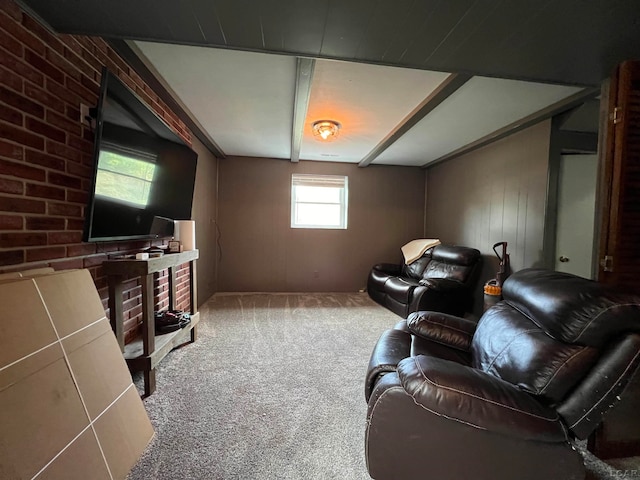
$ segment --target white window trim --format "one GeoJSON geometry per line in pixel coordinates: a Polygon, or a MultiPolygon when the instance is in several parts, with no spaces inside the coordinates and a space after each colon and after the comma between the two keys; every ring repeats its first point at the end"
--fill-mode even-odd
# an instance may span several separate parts
{"type": "Polygon", "coordinates": [[[340,175],[292,174],[291,181],[291,228],[314,229],[347,229],[348,211],[348,177],[340,175]],[[320,225],[296,224],[297,205],[300,203],[319,204],[331,204],[340,206],[340,223],[337,225],[320,225]],[[340,202],[296,202],[295,190],[296,186],[304,186],[333,187],[340,188],[340,202]]]}

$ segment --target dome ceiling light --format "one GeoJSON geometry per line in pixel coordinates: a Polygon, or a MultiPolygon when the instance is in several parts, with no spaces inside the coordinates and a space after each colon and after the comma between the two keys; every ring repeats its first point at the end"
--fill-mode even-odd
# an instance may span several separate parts
{"type": "Polygon", "coordinates": [[[320,120],[313,123],[313,133],[316,138],[321,141],[332,141],[338,136],[338,132],[341,126],[338,122],[331,120],[320,120]]]}

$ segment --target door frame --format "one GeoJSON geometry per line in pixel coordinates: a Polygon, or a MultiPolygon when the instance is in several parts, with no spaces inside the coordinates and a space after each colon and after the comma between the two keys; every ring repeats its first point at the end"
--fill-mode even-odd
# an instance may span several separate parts
{"type": "MultiPolygon", "coordinates": [[[[542,260],[544,267],[553,270],[555,266],[558,211],[559,182],[561,158],[563,154],[572,153],[598,154],[598,180],[596,188],[596,211],[595,224],[597,228],[594,232],[594,248],[592,264],[592,278],[595,278],[597,262],[597,251],[595,246],[599,244],[599,201],[598,194],[600,186],[600,172],[602,159],[599,152],[601,123],[599,125],[599,134],[561,130],[562,126],[574,110],[572,109],[552,117],[549,150],[546,203],[545,207],[542,260]]],[[[586,102],[594,97],[588,97],[586,102]]],[[[602,103],[600,108],[602,116],[602,103]]]]}

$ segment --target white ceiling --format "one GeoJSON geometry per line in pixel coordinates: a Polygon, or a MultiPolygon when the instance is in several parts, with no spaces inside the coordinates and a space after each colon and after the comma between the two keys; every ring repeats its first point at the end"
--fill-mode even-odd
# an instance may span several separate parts
{"type": "MultiPolygon", "coordinates": [[[[299,159],[358,163],[375,151],[372,164],[424,166],[581,92],[582,88],[485,77],[472,77],[393,142],[383,144],[395,130],[450,77],[447,73],[333,60],[317,59],[315,64],[302,134],[299,159]],[[336,120],[342,126],[338,138],[331,142],[321,142],[312,135],[312,122],[324,119],[336,120]]],[[[296,57],[292,56],[160,43],[134,42],[137,48],[208,135],[227,156],[245,156],[290,159],[292,155],[292,139],[296,127],[293,120],[297,74],[296,57]]]]}

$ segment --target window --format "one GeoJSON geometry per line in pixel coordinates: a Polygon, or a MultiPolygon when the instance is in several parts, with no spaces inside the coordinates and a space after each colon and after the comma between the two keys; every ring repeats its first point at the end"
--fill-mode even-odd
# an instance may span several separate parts
{"type": "Polygon", "coordinates": [[[156,166],[153,158],[145,158],[145,153],[141,152],[129,153],[116,148],[100,151],[96,181],[95,193],[108,198],[141,207],[147,206],[156,166]]]}
{"type": "Polygon", "coordinates": [[[293,174],[291,188],[291,228],[312,228],[347,229],[348,180],[347,176],[297,174],[293,174]]]}

